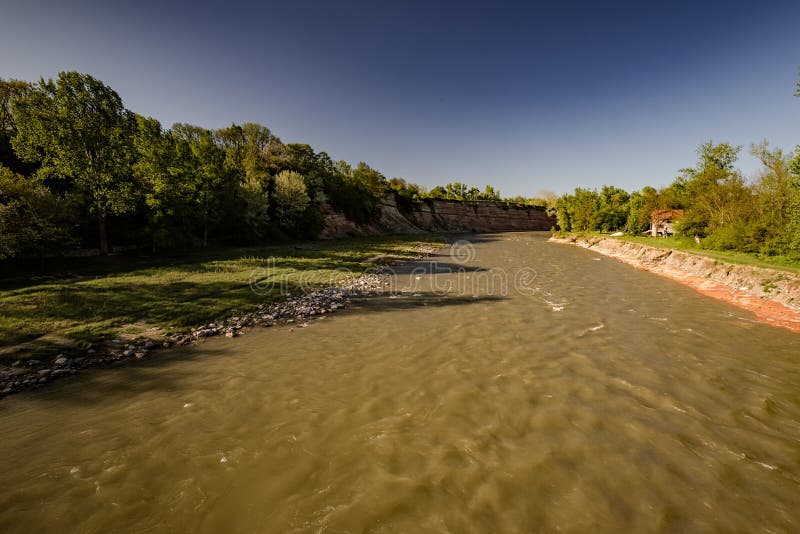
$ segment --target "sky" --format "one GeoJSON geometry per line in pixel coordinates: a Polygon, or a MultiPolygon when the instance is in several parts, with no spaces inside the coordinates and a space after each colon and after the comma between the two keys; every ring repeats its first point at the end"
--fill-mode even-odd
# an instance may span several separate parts
{"type": "Polygon", "coordinates": [[[750,144],[765,139],[789,152],[800,143],[800,98],[794,97],[800,59],[800,0],[625,2],[422,2],[262,0],[257,2],[80,1],[0,0],[0,77],[36,81],[69,69],[89,73],[117,90],[130,110],[159,119],[166,126],[183,121],[213,129],[247,121],[266,125],[285,142],[302,142],[352,163],[367,162],[389,177],[400,177],[428,187],[456,180],[481,187],[491,183],[506,196],[528,196],[612,184],[629,190],[670,184],[680,169],[695,164],[697,145],[708,140],[744,146],[739,166],[748,178],[756,175],[759,165],[747,152],[750,144]]]}

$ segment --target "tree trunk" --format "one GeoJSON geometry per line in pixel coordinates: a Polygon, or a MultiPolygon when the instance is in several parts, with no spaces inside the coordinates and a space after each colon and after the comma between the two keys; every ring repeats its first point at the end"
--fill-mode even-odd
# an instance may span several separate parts
{"type": "Polygon", "coordinates": [[[98,220],[99,228],[99,237],[100,253],[104,256],[108,255],[109,250],[108,243],[107,231],[106,214],[106,206],[98,206],[97,211],[98,220]]]}
{"type": "Polygon", "coordinates": [[[204,224],[203,237],[203,248],[206,248],[207,246],[207,224],[204,224]]]}

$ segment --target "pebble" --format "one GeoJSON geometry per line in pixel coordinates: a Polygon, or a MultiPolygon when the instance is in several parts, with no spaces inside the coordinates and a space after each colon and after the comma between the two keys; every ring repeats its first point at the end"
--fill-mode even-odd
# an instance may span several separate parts
{"type": "MultiPolygon", "coordinates": [[[[59,354],[54,361],[55,369],[44,368],[47,364],[35,359],[14,361],[11,366],[18,369],[16,373],[8,372],[0,376],[0,397],[25,389],[47,383],[51,379],[76,373],[78,369],[113,363],[126,358],[143,359],[151,350],[162,347],[186,345],[200,338],[223,334],[228,337],[235,337],[240,334],[242,329],[253,325],[269,327],[279,324],[295,324],[300,328],[308,328],[307,318],[324,319],[326,315],[348,306],[351,302],[350,297],[381,294],[385,291],[388,273],[369,273],[340,287],[328,287],[298,296],[291,297],[282,302],[269,305],[258,305],[255,312],[233,316],[226,320],[218,320],[188,332],[174,335],[159,342],[150,339],[127,342],[115,338],[109,341],[97,340],[102,343],[100,351],[90,348],[81,356],[70,358],[65,354],[59,354]]],[[[224,456],[221,463],[228,462],[224,456]]]]}

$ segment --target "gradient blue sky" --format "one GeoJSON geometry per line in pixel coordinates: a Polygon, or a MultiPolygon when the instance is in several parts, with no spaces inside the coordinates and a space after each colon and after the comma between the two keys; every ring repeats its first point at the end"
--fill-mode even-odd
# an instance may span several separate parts
{"type": "Polygon", "coordinates": [[[36,80],[68,69],[91,73],[116,89],[131,110],[160,119],[166,126],[180,120],[214,128],[247,121],[264,123],[286,142],[306,142],[338,159],[367,161],[389,177],[398,176],[428,186],[451,181],[497,185],[505,195],[534,195],[543,189],[563,193],[577,186],[597,187],[608,182],[630,189],[670,183],[680,168],[693,164],[697,145],[708,138],[746,146],[739,166],[750,176],[758,165],[745,151],[751,142],[763,139],[790,151],[800,140],[800,98],[793,97],[800,61],[800,5],[799,1],[723,2],[478,2],[209,2],[115,2],[0,0],[0,77],[36,80]]]}

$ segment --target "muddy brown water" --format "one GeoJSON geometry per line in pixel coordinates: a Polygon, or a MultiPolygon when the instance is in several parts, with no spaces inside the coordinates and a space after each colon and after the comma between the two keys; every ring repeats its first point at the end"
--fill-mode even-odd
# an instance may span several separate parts
{"type": "Polygon", "coordinates": [[[214,338],[200,346],[164,353],[148,362],[93,373],[0,401],[0,532],[380,532],[689,531],[800,531],[800,336],[754,322],[752,315],[675,283],[579,248],[549,243],[541,233],[476,236],[474,245],[443,250],[435,267],[400,266],[391,294],[359,300],[351,310],[302,328],[261,329],[236,339],[214,338]]]}

